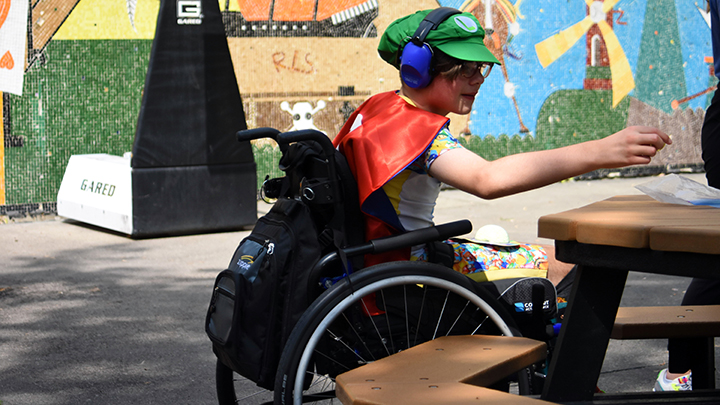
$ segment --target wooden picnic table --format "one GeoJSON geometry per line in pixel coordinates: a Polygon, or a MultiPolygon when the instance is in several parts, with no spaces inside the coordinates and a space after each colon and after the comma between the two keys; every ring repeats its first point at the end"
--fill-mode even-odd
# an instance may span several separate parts
{"type": "MultiPolygon", "coordinates": [[[[629,271],[704,278],[720,278],[720,209],[706,206],[691,206],[662,203],[644,195],[616,196],[581,208],[541,217],[538,224],[538,236],[555,240],[557,259],[579,265],[557,346],[552,357],[547,380],[541,398],[553,402],[602,402],[603,396],[595,394],[596,385],[629,271]]],[[[720,403],[720,392],[714,390],[698,391],[696,386],[693,392],[672,393],[626,394],[627,401],[654,403],[659,400],[697,401],[708,403],[720,403]]],[[[706,381],[711,370],[693,369],[693,381],[706,381]]],[[[617,396],[609,396],[605,399],[617,401],[617,396]]]]}

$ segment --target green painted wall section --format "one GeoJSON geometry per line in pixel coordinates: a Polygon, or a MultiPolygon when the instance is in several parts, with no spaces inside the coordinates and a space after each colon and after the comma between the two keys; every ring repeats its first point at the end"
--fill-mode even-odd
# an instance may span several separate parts
{"type": "Polygon", "coordinates": [[[12,135],[24,137],[24,146],[5,148],[6,182],[6,204],[55,201],[65,168],[71,154],[104,153],[120,155],[131,150],[135,132],[152,42],[148,40],[93,40],[89,41],[51,41],[46,50],[47,63],[40,67],[33,68],[25,75],[24,96],[11,96],[12,135]]]}
{"type": "Polygon", "coordinates": [[[612,92],[608,90],[587,91],[583,90],[562,90],[554,93],[546,99],[538,116],[537,125],[537,141],[542,149],[556,148],[590,140],[598,139],[621,130],[626,127],[630,98],[626,97],[613,109],[612,104],[612,92]]]}

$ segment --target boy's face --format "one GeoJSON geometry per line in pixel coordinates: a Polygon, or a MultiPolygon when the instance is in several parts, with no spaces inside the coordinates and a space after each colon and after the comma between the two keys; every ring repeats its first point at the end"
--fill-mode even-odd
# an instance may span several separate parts
{"type": "Polygon", "coordinates": [[[427,110],[444,116],[451,112],[462,115],[470,114],[474,100],[481,86],[484,82],[484,78],[479,71],[475,71],[469,78],[459,74],[454,80],[441,75],[435,77],[428,87],[426,87],[424,93],[426,100],[425,106],[427,110]]]}

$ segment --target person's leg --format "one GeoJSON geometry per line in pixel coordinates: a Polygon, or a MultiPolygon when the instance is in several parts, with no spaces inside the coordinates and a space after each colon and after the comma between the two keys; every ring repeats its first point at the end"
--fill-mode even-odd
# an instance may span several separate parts
{"type": "Polygon", "coordinates": [[[695,278],[690,283],[683,298],[681,305],[720,305],[720,280],[712,279],[699,279],[695,278]]]}
{"type": "Polygon", "coordinates": [[[702,157],[706,173],[706,177],[709,185],[716,188],[720,188],[720,92],[716,91],[713,97],[711,104],[706,111],[703,126],[701,132],[701,137],[702,157]]]}
{"type": "MultiPolygon", "coordinates": [[[[711,187],[720,188],[720,92],[716,91],[709,107],[706,111],[701,133],[702,158],[704,162],[707,182],[711,187]]],[[[667,378],[673,379],[689,373],[692,350],[696,342],[689,339],[668,339],[668,346],[669,356],[667,378]]],[[[693,279],[688,287],[681,305],[715,305],[720,304],[720,280],[693,279]]]]}
{"type": "MultiPolygon", "coordinates": [[[[667,379],[674,379],[689,372],[691,359],[693,355],[693,349],[698,348],[697,339],[668,339],[668,345],[669,357],[667,379]]],[[[720,280],[704,279],[699,279],[695,278],[690,283],[683,298],[681,305],[720,305],[720,280]]]]}
{"type": "Polygon", "coordinates": [[[469,275],[477,281],[508,278],[527,277],[531,276],[538,277],[546,277],[548,270],[548,257],[542,246],[531,244],[514,244],[509,246],[497,245],[467,241],[451,241],[454,257],[453,270],[469,275]],[[504,272],[491,274],[496,271],[504,272]]]}
{"type": "MultiPolygon", "coordinates": [[[[477,262],[498,264],[502,267],[514,267],[512,256],[513,249],[506,249],[476,244],[452,243],[455,257],[453,268],[457,271],[467,274],[476,272],[487,266],[477,262]]],[[[562,281],[573,268],[573,264],[565,263],[556,259],[554,246],[548,245],[523,245],[525,247],[520,254],[524,263],[533,263],[537,269],[547,269],[547,278],[556,286],[562,281]]],[[[429,256],[426,251],[420,256],[411,259],[427,261],[429,256]]]]}
{"type": "Polygon", "coordinates": [[[547,278],[556,286],[564,279],[574,266],[574,264],[565,263],[560,261],[556,259],[554,246],[548,245],[541,245],[547,253],[548,261],[548,273],[547,278]]]}
{"type": "MultiPolygon", "coordinates": [[[[575,265],[563,262],[556,259],[554,246],[550,245],[526,245],[529,246],[534,246],[537,251],[537,246],[543,249],[546,256],[547,265],[547,278],[556,286],[568,275],[575,265]]],[[[458,247],[462,248],[462,246],[456,246],[456,271],[461,271],[462,266],[468,266],[463,260],[464,259],[463,250],[457,249],[458,247]],[[462,253],[458,253],[459,250],[462,253]]],[[[473,251],[471,256],[473,261],[479,259],[477,252],[473,251]]]]}

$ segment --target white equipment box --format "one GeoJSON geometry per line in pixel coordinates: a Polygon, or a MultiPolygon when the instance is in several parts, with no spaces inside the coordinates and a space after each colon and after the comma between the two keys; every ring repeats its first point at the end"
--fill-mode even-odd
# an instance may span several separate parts
{"type": "Polygon", "coordinates": [[[106,154],[71,155],[57,197],[57,207],[58,215],[127,234],[133,234],[132,172],[130,155],[123,157],[106,154]]]}

